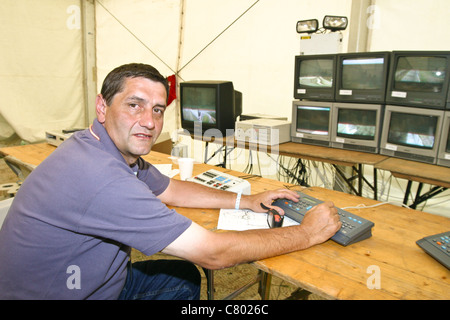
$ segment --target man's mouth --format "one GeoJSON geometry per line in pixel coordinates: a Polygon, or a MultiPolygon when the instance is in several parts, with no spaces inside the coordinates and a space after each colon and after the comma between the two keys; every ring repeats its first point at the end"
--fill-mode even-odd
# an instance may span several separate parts
{"type": "Polygon", "coordinates": [[[151,139],[152,137],[152,135],[151,134],[138,133],[136,134],[133,135],[139,138],[146,139],[151,139]]]}

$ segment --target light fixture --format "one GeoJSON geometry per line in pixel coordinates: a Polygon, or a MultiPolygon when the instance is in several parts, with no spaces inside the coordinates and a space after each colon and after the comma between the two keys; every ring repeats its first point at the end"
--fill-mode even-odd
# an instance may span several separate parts
{"type": "Polygon", "coordinates": [[[297,22],[297,29],[296,27],[297,33],[313,33],[317,31],[318,29],[319,23],[317,19],[312,19],[308,20],[302,20],[297,22]]]}
{"type": "Polygon", "coordinates": [[[322,22],[324,28],[332,31],[343,30],[347,29],[348,21],[347,17],[343,16],[332,16],[326,15],[323,20],[323,24],[322,22]]]}

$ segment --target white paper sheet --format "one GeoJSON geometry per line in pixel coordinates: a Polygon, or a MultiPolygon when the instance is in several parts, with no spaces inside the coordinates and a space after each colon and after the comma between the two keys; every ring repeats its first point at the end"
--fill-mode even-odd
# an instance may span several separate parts
{"type": "MultiPolygon", "coordinates": [[[[267,221],[267,213],[255,212],[248,210],[222,209],[221,208],[220,212],[217,229],[241,231],[255,229],[268,229],[269,227],[267,221]]],[[[299,224],[286,216],[283,222],[283,227],[299,224]]]]}

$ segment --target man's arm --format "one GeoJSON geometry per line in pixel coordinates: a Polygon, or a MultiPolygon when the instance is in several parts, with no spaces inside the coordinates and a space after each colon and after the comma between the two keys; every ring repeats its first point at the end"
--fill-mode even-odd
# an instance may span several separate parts
{"type": "Polygon", "coordinates": [[[183,258],[201,266],[212,270],[228,267],[242,263],[254,261],[307,248],[325,241],[335,234],[341,225],[337,211],[332,202],[328,201],[312,208],[305,216],[301,225],[289,227],[259,230],[254,230],[218,233],[209,231],[194,223],[162,252],[183,258]]]}
{"type": "MultiPolygon", "coordinates": [[[[171,179],[169,185],[163,193],[158,196],[161,201],[168,205],[193,208],[220,208],[224,209],[235,208],[237,194],[232,192],[207,187],[197,183],[186,181],[171,179]]],[[[249,209],[255,212],[264,212],[268,210],[260,206],[261,202],[265,207],[277,209],[283,215],[282,209],[271,205],[274,200],[281,198],[286,198],[294,201],[298,201],[298,193],[287,189],[278,189],[264,192],[253,195],[241,195],[240,205],[239,209],[249,209]]]]}

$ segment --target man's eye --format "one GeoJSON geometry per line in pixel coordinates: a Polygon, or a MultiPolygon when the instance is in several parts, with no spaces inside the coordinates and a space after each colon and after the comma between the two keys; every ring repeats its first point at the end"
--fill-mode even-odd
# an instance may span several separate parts
{"type": "Polygon", "coordinates": [[[163,108],[154,108],[154,111],[155,113],[164,114],[165,109],[163,108]]]}

